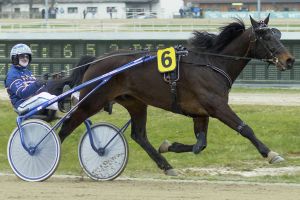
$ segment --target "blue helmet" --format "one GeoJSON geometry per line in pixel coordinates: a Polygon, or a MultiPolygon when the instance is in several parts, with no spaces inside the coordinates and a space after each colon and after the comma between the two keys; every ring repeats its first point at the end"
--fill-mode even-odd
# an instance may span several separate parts
{"type": "Polygon", "coordinates": [[[19,43],[21,44],[16,44],[11,50],[10,54],[10,58],[13,64],[17,65],[18,63],[19,65],[19,60],[18,55],[22,54],[26,54],[29,55],[29,63],[31,62],[32,52],[30,48],[30,47],[25,44],[19,43]]]}

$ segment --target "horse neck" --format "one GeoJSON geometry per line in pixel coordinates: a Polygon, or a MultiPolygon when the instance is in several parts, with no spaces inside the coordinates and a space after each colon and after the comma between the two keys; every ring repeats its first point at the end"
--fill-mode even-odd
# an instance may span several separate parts
{"type": "MultiPolygon", "coordinates": [[[[250,51],[250,43],[251,37],[250,39],[251,32],[247,29],[244,33],[235,39],[220,52],[220,54],[225,55],[240,57],[248,57],[248,55],[250,51]]],[[[221,68],[231,77],[232,81],[235,81],[236,79],[247,64],[250,60],[251,59],[236,59],[220,57],[220,58],[214,61],[219,63],[220,64],[216,64],[221,68]]]]}

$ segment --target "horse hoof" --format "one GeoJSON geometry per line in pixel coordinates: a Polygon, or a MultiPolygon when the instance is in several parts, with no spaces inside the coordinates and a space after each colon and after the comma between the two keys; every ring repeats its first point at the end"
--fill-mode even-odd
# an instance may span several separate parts
{"type": "Polygon", "coordinates": [[[194,145],[193,148],[193,153],[195,154],[199,154],[201,151],[201,147],[194,145]]]}
{"type": "Polygon", "coordinates": [[[198,133],[196,137],[197,139],[197,140],[195,144],[194,146],[193,144],[193,149],[192,149],[194,154],[198,154],[203,150],[206,148],[206,137],[205,133],[199,133],[199,135],[198,133]]]}
{"type": "Polygon", "coordinates": [[[160,146],[158,150],[159,153],[163,153],[168,152],[168,149],[170,145],[171,147],[171,143],[167,140],[164,140],[164,141],[160,146]]]}
{"type": "Polygon", "coordinates": [[[281,157],[278,153],[271,151],[268,153],[268,157],[267,157],[270,164],[274,164],[279,163],[285,161],[285,159],[281,157]]]}
{"type": "Polygon", "coordinates": [[[178,173],[173,169],[168,169],[170,170],[165,170],[164,173],[168,176],[178,176],[178,173]]]}
{"type": "Polygon", "coordinates": [[[205,147],[202,143],[200,144],[196,143],[193,147],[193,149],[192,149],[194,154],[199,154],[204,148],[205,150],[206,145],[205,147]]]}

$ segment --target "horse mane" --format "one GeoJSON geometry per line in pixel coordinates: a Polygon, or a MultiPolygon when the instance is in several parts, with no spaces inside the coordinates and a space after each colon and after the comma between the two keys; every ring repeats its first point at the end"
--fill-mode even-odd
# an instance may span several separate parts
{"type": "Polygon", "coordinates": [[[223,27],[220,27],[219,30],[221,31],[218,35],[204,31],[203,32],[199,31],[194,31],[193,34],[194,36],[188,40],[188,44],[194,48],[198,49],[196,50],[215,52],[219,52],[236,38],[242,34],[245,30],[245,26],[244,22],[240,19],[234,17],[235,21],[223,27]]]}

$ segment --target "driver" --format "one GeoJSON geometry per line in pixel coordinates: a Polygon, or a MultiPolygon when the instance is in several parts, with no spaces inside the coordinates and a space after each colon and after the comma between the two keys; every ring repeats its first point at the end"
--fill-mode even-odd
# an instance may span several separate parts
{"type": "MultiPolygon", "coordinates": [[[[32,72],[28,69],[32,60],[32,52],[30,48],[25,44],[18,44],[12,47],[10,54],[10,57],[12,64],[7,74],[5,81],[5,87],[10,98],[12,104],[16,111],[20,114],[25,112],[57,96],[51,94],[47,92],[47,80],[38,80],[33,76],[32,72]]],[[[53,110],[58,110],[57,102],[46,108],[53,110]]]]}

